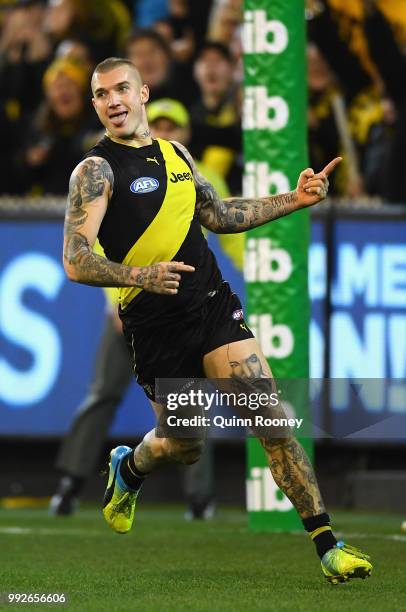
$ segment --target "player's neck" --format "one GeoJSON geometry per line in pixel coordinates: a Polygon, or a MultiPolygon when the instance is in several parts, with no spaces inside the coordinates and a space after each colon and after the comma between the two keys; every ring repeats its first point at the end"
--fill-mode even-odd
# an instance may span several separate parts
{"type": "Polygon", "coordinates": [[[133,137],[124,139],[116,137],[107,130],[106,131],[106,135],[113,141],[117,143],[132,147],[139,148],[146,146],[151,145],[153,141],[150,132],[148,128],[141,134],[134,133],[133,137]]]}

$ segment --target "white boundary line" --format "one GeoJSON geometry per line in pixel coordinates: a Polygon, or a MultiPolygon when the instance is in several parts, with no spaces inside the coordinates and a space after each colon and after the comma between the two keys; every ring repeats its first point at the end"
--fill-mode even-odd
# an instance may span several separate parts
{"type": "Polygon", "coordinates": [[[93,536],[98,535],[106,535],[101,531],[97,531],[78,529],[61,529],[39,528],[28,528],[16,526],[9,526],[7,527],[0,527],[0,534],[11,535],[57,535],[55,536],[63,535],[82,536],[89,535],[93,536]]]}
{"type": "MultiPolygon", "coordinates": [[[[60,536],[106,536],[109,532],[79,529],[62,529],[40,528],[28,528],[17,526],[8,526],[6,527],[0,527],[0,534],[9,535],[19,535],[60,536]]],[[[406,543],[406,535],[396,534],[371,534],[352,532],[333,532],[338,536],[344,538],[373,539],[394,541],[404,543],[406,543]]],[[[297,535],[302,536],[307,535],[303,532],[293,532],[284,534],[286,535],[297,535]]],[[[282,532],[280,532],[274,535],[282,535],[282,532]]]]}
{"type": "MultiPolygon", "coordinates": [[[[406,535],[398,534],[376,534],[372,533],[368,534],[367,533],[349,532],[342,532],[333,530],[333,534],[345,540],[348,538],[350,539],[354,538],[363,539],[374,539],[395,541],[399,542],[406,543],[406,535]]],[[[298,536],[306,535],[305,532],[298,532],[294,531],[289,535],[300,535],[298,536]]]]}
{"type": "MultiPolygon", "coordinates": [[[[372,539],[379,539],[388,540],[406,543],[406,535],[396,534],[368,534],[362,533],[351,532],[346,535],[351,537],[349,538],[372,539]]],[[[341,532],[334,532],[335,534],[341,536],[339,537],[344,537],[344,534],[341,532]]]]}

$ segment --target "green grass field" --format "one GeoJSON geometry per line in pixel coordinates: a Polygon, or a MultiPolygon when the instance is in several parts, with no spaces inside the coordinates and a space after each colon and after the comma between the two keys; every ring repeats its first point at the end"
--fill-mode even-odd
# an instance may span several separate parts
{"type": "MultiPolygon", "coordinates": [[[[0,510],[0,592],[67,593],[69,610],[127,611],[132,610],[153,612],[218,610],[238,612],[259,610],[292,611],[393,611],[406,610],[406,536],[399,533],[401,516],[379,513],[374,514],[341,512],[333,513],[337,530],[351,543],[363,548],[373,556],[375,569],[372,578],[335,586],[330,585],[322,578],[318,560],[307,537],[301,534],[252,534],[247,530],[246,517],[242,511],[220,510],[216,518],[209,522],[188,523],[183,520],[181,508],[160,508],[140,505],[135,526],[130,534],[122,536],[112,533],[104,523],[100,511],[92,508],[80,510],[74,518],[49,518],[45,510],[0,510]]],[[[4,606],[7,610],[47,609],[51,606],[25,604],[4,606]]]]}

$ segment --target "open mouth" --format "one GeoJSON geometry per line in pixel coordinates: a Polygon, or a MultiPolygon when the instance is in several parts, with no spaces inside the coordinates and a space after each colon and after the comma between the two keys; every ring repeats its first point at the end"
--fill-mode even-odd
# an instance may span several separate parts
{"type": "Polygon", "coordinates": [[[121,111],[121,112],[110,115],[109,119],[110,119],[111,123],[116,127],[119,127],[123,125],[127,117],[128,113],[127,111],[121,111]]]}

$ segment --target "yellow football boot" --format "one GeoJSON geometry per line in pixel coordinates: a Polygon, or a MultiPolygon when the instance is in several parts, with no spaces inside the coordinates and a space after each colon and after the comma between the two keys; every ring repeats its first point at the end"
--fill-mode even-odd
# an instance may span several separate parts
{"type": "Polygon", "coordinates": [[[124,482],[120,474],[119,468],[122,460],[125,457],[131,452],[131,448],[126,446],[119,446],[110,451],[109,471],[109,475],[107,487],[104,495],[103,508],[103,515],[108,525],[116,532],[122,534],[127,533],[131,528],[133,522],[137,495],[139,491],[135,491],[129,488],[124,482]]]}
{"type": "Polygon", "coordinates": [[[354,547],[347,545],[341,540],[335,546],[324,554],[321,560],[322,571],[327,579],[331,584],[335,584],[345,582],[353,578],[360,578],[364,579],[371,575],[373,565],[370,562],[370,557],[358,549],[354,547]]]}

